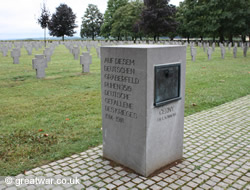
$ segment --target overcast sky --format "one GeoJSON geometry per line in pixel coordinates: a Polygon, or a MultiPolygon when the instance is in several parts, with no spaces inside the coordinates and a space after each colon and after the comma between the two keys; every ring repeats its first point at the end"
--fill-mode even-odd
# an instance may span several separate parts
{"type": "MultiPolygon", "coordinates": [[[[44,31],[37,22],[37,18],[41,15],[41,9],[43,2],[43,0],[2,0],[0,8],[0,40],[12,39],[35,38],[44,36],[44,31]]],[[[49,10],[51,14],[55,13],[56,8],[62,3],[64,3],[71,7],[74,13],[76,14],[77,18],[76,20],[79,27],[76,30],[75,36],[79,36],[80,30],[81,21],[88,4],[93,4],[97,5],[100,11],[104,13],[106,9],[108,0],[45,0],[46,5],[49,10]]],[[[170,0],[170,4],[179,5],[179,2],[184,0],[170,0]]]]}

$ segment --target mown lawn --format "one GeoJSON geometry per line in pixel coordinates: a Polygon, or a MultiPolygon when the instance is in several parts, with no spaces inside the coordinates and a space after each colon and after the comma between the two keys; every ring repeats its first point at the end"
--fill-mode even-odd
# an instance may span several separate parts
{"type": "MultiPolygon", "coordinates": [[[[46,71],[46,79],[36,79],[35,72],[32,68],[32,59],[35,54],[41,54],[42,50],[37,51],[33,50],[33,55],[29,56],[24,48],[22,50],[19,65],[14,65],[9,51],[8,57],[3,57],[0,53],[0,176],[15,175],[23,172],[32,168],[70,155],[98,145],[102,143],[101,118],[101,95],[100,60],[97,56],[94,48],[92,48],[92,54],[93,62],[90,68],[91,73],[85,74],[81,74],[81,66],[78,61],[73,59],[73,55],[63,46],[61,45],[56,48],[46,71]]],[[[250,93],[250,56],[245,58],[240,47],[238,50],[238,57],[234,60],[232,52],[227,51],[224,61],[220,56],[220,50],[218,46],[212,56],[212,60],[208,61],[206,55],[201,48],[197,48],[197,55],[195,63],[191,61],[189,46],[187,52],[186,94],[185,107],[185,116],[216,106],[246,95],[250,93]]]]}

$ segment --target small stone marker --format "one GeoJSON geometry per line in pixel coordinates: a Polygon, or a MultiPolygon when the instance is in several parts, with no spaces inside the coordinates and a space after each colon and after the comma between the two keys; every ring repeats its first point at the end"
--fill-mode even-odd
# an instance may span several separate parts
{"type": "Polygon", "coordinates": [[[228,45],[228,50],[231,51],[232,44],[231,41],[228,45]]]}
{"type": "Polygon", "coordinates": [[[21,55],[20,49],[18,48],[13,48],[12,52],[11,50],[11,55],[13,59],[13,64],[19,64],[19,58],[21,55]]]}
{"type": "Polygon", "coordinates": [[[73,47],[72,53],[74,57],[75,60],[78,60],[80,51],[79,48],[80,47],[73,47]]]}
{"type": "Polygon", "coordinates": [[[96,47],[96,52],[99,59],[100,57],[100,47],[96,47]]]}
{"type": "Polygon", "coordinates": [[[46,58],[47,62],[50,62],[51,60],[52,52],[50,48],[45,48],[44,52],[43,52],[46,58]]]}
{"type": "Polygon", "coordinates": [[[102,114],[103,148],[103,156],[118,163],[130,168],[140,174],[147,177],[158,169],[182,159],[183,151],[184,106],[185,92],[186,49],[186,47],[178,45],[173,46],[159,45],[123,45],[115,46],[101,47],[101,73],[102,95],[102,114]]]}
{"type": "Polygon", "coordinates": [[[34,42],[34,47],[36,50],[37,52],[39,49],[39,43],[37,41],[35,44],[34,42]]]}
{"type": "Polygon", "coordinates": [[[32,55],[32,48],[33,50],[32,46],[27,46],[25,47],[28,54],[28,55],[32,55]]]}
{"type": "Polygon", "coordinates": [[[82,71],[83,73],[91,71],[90,70],[90,64],[92,64],[92,56],[87,52],[83,52],[81,56],[80,57],[80,63],[82,66],[82,71]]]}
{"type": "Polygon", "coordinates": [[[32,59],[32,68],[36,70],[36,76],[38,79],[41,78],[45,78],[45,68],[49,67],[47,65],[47,61],[44,55],[35,55],[35,57],[36,58],[32,59]]]}
{"type": "Polygon", "coordinates": [[[246,43],[243,48],[243,54],[245,58],[247,55],[247,53],[248,47],[246,43]]]}
{"type": "Polygon", "coordinates": [[[88,44],[86,46],[87,51],[90,52],[91,50],[91,46],[92,45],[88,44]]]}
{"type": "Polygon", "coordinates": [[[5,58],[8,54],[8,47],[7,46],[3,46],[2,49],[2,53],[5,58]]]}
{"type": "Polygon", "coordinates": [[[234,46],[233,51],[234,58],[238,57],[237,56],[237,46],[234,46]]]}
{"type": "Polygon", "coordinates": [[[191,49],[191,55],[192,61],[195,61],[196,57],[197,51],[195,47],[191,47],[190,51],[191,49]]]}
{"type": "Polygon", "coordinates": [[[225,47],[222,45],[220,46],[221,50],[221,58],[224,59],[225,57],[225,47]]]}
{"type": "Polygon", "coordinates": [[[206,43],[204,41],[203,46],[203,51],[206,52],[206,43]]]}
{"type": "Polygon", "coordinates": [[[210,47],[208,47],[207,52],[208,60],[211,60],[212,52],[212,48],[210,47]]]}
{"type": "Polygon", "coordinates": [[[215,43],[213,41],[212,46],[212,50],[215,51],[215,43]]]}

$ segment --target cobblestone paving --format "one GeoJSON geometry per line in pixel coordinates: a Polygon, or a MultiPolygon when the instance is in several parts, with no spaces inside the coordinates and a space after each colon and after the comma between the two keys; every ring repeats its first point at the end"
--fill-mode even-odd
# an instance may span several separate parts
{"type": "Polygon", "coordinates": [[[152,177],[146,178],[124,169],[118,166],[113,166],[109,161],[102,159],[102,146],[97,147],[61,160],[39,167],[27,172],[26,175],[18,175],[19,178],[31,178],[37,176],[43,176],[46,178],[60,178],[65,177],[78,178],[81,184],[73,185],[68,184],[60,186],[50,185],[42,185],[38,186],[32,185],[23,185],[18,187],[9,185],[7,187],[5,182],[0,182],[0,189],[59,189],[116,189],[120,190],[131,189],[182,189],[186,190],[193,189],[250,189],[250,162],[249,164],[250,157],[249,153],[250,147],[249,139],[250,121],[250,95],[206,111],[200,112],[185,118],[184,145],[184,161],[152,177]]]}

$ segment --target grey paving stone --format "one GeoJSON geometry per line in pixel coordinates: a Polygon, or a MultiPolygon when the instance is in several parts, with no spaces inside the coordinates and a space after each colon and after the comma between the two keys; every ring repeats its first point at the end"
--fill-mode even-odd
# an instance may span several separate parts
{"type": "Polygon", "coordinates": [[[149,186],[143,183],[141,183],[135,187],[137,187],[137,188],[141,189],[145,189],[149,186]]]}
{"type": "Polygon", "coordinates": [[[136,184],[132,182],[128,182],[125,184],[124,185],[130,188],[134,187],[136,184]]]}
{"type": "Polygon", "coordinates": [[[117,180],[113,182],[114,185],[119,186],[124,183],[124,182],[120,180],[117,180]]]}
{"type": "Polygon", "coordinates": [[[162,187],[156,184],[155,184],[151,186],[150,189],[155,190],[160,190],[162,187]]]}
{"type": "Polygon", "coordinates": [[[182,186],[181,189],[184,190],[192,190],[192,188],[188,186],[182,186]]]}
{"type": "Polygon", "coordinates": [[[124,186],[121,186],[116,189],[120,190],[127,190],[128,188],[124,186]]]}

